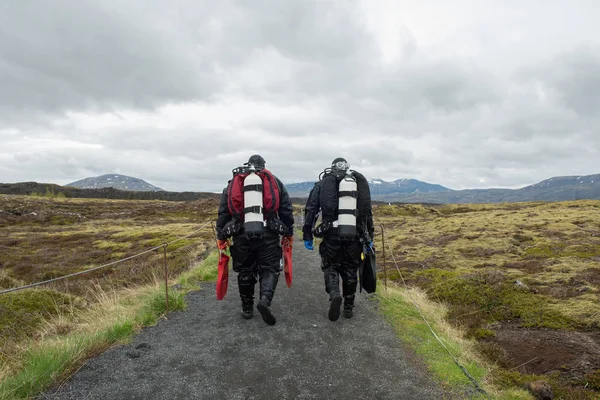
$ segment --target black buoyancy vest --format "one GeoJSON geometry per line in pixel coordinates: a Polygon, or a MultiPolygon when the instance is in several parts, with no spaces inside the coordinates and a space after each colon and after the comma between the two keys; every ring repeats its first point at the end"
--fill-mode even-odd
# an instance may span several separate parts
{"type": "MultiPolygon", "coordinates": [[[[322,179],[320,185],[319,202],[322,214],[323,221],[332,222],[338,220],[338,194],[339,182],[344,178],[345,174],[343,172],[339,174],[330,173],[325,175],[322,179]]],[[[371,204],[371,197],[368,182],[364,176],[356,171],[352,171],[352,175],[356,182],[357,186],[357,226],[363,226],[365,217],[368,215],[371,204]]]]}

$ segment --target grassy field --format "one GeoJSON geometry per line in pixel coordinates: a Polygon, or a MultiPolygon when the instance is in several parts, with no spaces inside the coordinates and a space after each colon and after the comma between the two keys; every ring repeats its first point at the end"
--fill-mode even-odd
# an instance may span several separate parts
{"type": "MultiPolygon", "coordinates": [[[[556,396],[566,399],[597,398],[600,394],[600,201],[579,201],[554,203],[521,203],[490,205],[455,205],[428,207],[417,205],[380,205],[373,208],[377,223],[385,225],[388,278],[402,285],[401,275],[408,285],[420,288],[428,298],[446,307],[445,320],[461,331],[462,336],[474,343],[474,350],[489,364],[492,372],[485,378],[499,388],[517,388],[532,380],[543,379],[549,381],[556,396]],[[395,255],[399,271],[391,259],[391,252],[395,255]]],[[[376,244],[381,254],[382,244],[380,236],[376,244]]],[[[379,254],[378,262],[383,266],[383,255],[379,254]]]]}
{"type": "MultiPolygon", "coordinates": [[[[449,358],[444,355],[413,308],[403,288],[402,276],[438,331],[475,377],[501,398],[527,398],[522,389],[525,383],[541,379],[549,381],[557,399],[593,399],[600,395],[600,201],[579,201],[575,202],[432,206],[410,205],[375,205],[374,212],[377,228],[378,264],[383,267],[383,252],[379,225],[385,226],[387,273],[391,285],[399,290],[380,292],[381,309],[397,328],[399,336],[430,364],[432,372],[449,385],[470,385],[449,358]],[[398,270],[391,259],[392,253],[398,263],[398,270]]],[[[84,359],[105,349],[110,343],[130,336],[135,330],[152,323],[164,313],[162,249],[116,266],[38,288],[0,296],[0,392],[22,388],[22,398],[66,377],[84,359]],[[65,357],[75,362],[60,364],[65,357]]],[[[189,202],[139,201],[0,196],[0,290],[80,271],[132,255],[195,231],[205,222],[216,218],[217,200],[211,199],[189,202]]],[[[179,282],[184,291],[172,290],[172,308],[185,307],[181,294],[196,287],[199,280],[215,279],[214,268],[197,270],[200,261],[214,248],[214,238],[208,229],[168,247],[168,261],[172,279],[179,282]]],[[[295,212],[300,218],[302,206],[295,205],[295,212]]]]}
{"type": "MultiPolygon", "coordinates": [[[[51,198],[20,196],[0,196],[0,290],[71,274],[128,257],[191,233],[207,222],[215,220],[217,203],[214,199],[186,202],[138,201],[51,198]]],[[[48,380],[27,378],[27,365],[46,365],[35,359],[52,351],[53,346],[66,352],[76,351],[78,356],[66,357],[77,361],[96,353],[113,341],[128,335],[137,328],[151,323],[165,311],[163,248],[110,267],[40,287],[6,294],[0,296],[0,380],[21,371],[23,382],[46,382],[48,380]],[[34,349],[42,349],[38,355],[34,349]]],[[[197,234],[169,245],[166,250],[170,279],[183,279],[186,284],[190,268],[200,263],[215,247],[210,225],[197,234]]],[[[170,309],[182,308],[181,291],[171,292],[170,309]]],[[[61,367],[62,375],[71,369],[61,367]]]]}

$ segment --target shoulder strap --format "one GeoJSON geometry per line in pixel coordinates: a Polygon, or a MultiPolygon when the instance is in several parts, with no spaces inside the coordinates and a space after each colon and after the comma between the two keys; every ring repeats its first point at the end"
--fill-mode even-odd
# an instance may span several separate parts
{"type": "Polygon", "coordinates": [[[280,204],[280,194],[279,187],[277,181],[274,176],[270,171],[265,168],[258,173],[262,180],[264,189],[263,194],[263,205],[267,211],[266,216],[268,217],[278,212],[280,204]]]}
{"type": "Polygon", "coordinates": [[[236,218],[243,221],[244,196],[243,198],[243,179],[248,174],[236,174],[231,181],[228,187],[228,205],[229,213],[236,218]]]}

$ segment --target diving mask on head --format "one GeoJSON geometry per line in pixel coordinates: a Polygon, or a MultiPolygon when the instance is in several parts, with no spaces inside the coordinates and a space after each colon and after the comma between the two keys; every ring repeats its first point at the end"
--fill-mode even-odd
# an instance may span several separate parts
{"type": "Polygon", "coordinates": [[[334,161],[331,166],[332,169],[335,170],[347,171],[350,167],[350,164],[345,160],[340,158],[335,160],[334,161]]]}

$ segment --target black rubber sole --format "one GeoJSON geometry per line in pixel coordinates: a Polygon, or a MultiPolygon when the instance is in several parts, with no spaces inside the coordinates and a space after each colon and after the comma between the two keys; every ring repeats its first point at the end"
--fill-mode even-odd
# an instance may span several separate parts
{"type": "Polygon", "coordinates": [[[268,301],[259,301],[257,305],[257,308],[260,313],[262,317],[263,321],[269,325],[273,325],[277,322],[271,311],[268,305],[268,301]]]}
{"type": "Polygon", "coordinates": [[[251,312],[247,313],[243,312],[241,314],[243,319],[252,319],[253,317],[253,313],[251,312]]]}
{"type": "Polygon", "coordinates": [[[339,294],[334,296],[331,300],[328,316],[331,321],[336,321],[339,319],[340,315],[340,309],[342,302],[342,298],[339,294]]]}

